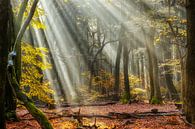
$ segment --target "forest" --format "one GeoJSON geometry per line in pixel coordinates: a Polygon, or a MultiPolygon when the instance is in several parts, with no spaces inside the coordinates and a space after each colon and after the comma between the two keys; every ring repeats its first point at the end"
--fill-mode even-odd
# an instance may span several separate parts
{"type": "Polygon", "coordinates": [[[0,0],[0,129],[195,129],[195,0],[0,0]]]}

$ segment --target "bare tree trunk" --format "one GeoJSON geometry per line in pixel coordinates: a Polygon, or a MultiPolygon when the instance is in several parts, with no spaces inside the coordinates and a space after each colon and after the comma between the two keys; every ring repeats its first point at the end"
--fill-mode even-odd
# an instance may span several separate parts
{"type": "MultiPolygon", "coordinates": [[[[149,69],[150,85],[150,103],[153,98],[154,98],[158,100],[160,104],[162,100],[161,95],[159,83],[159,78],[158,67],[158,63],[157,56],[155,52],[154,39],[154,33],[155,33],[154,29],[149,29],[151,30],[150,33],[148,40],[149,38],[148,42],[146,38],[146,42],[147,41],[145,44],[147,53],[148,53],[148,57],[149,69]]],[[[145,31],[144,34],[146,34],[145,31]]]]}
{"type": "Polygon", "coordinates": [[[153,74],[153,70],[152,55],[149,47],[149,43],[146,37],[146,34],[144,30],[143,31],[143,32],[145,36],[145,41],[146,51],[148,55],[148,71],[149,75],[150,89],[150,96],[149,100],[151,104],[152,99],[154,96],[154,83],[153,79],[154,81],[153,74]]]}
{"type": "Polygon", "coordinates": [[[141,68],[141,73],[140,71],[141,76],[140,74],[141,84],[143,86],[141,86],[144,90],[145,88],[145,84],[146,86],[145,81],[146,80],[144,74],[145,74],[144,63],[144,56],[142,52],[140,55],[141,60],[140,58],[141,68]]]}
{"type": "Polygon", "coordinates": [[[123,45],[123,62],[124,68],[123,66],[124,74],[124,79],[125,93],[125,99],[129,101],[130,103],[130,88],[129,81],[128,68],[129,64],[128,66],[129,62],[129,55],[127,42],[124,42],[123,45]]]}
{"type": "Polygon", "coordinates": [[[1,129],[5,129],[5,113],[4,109],[5,99],[5,93],[6,77],[7,59],[8,52],[9,48],[8,36],[7,34],[8,30],[9,14],[9,0],[0,0],[0,32],[0,72],[1,70],[0,77],[0,110],[0,127],[1,129]]]}
{"type": "Polygon", "coordinates": [[[118,49],[117,48],[117,53],[115,65],[114,76],[115,74],[115,82],[114,87],[115,99],[118,99],[119,97],[119,89],[120,85],[119,87],[120,81],[120,64],[121,58],[122,46],[121,42],[119,42],[118,49]]]}
{"type": "MultiPolygon", "coordinates": [[[[6,101],[5,99],[5,113],[6,119],[14,121],[17,121],[18,120],[16,114],[16,99],[12,92],[9,90],[11,90],[11,86],[9,84],[7,77],[6,78],[5,94],[6,101]]],[[[8,25],[9,23],[7,30],[8,30],[7,35],[7,37],[9,37],[7,42],[9,45],[8,44],[9,49],[14,40],[15,35],[14,34],[14,30],[13,15],[12,9],[9,1],[9,9],[8,7],[9,11],[8,9],[9,15],[9,21],[8,25]]]]}
{"type": "Polygon", "coordinates": [[[153,61],[153,77],[155,78],[154,81],[155,96],[159,101],[160,103],[162,101],[161,92],[160,92],[159,77],[159,72],[157,56],[155,50],[154,44],[155,43],[151,42],[151,47],[153,55],[152,53],[153,57],[152,56],[153,61]]]}
{"type": "Polygon", "coordinates": [[[195,124],[195,88],[195,23],[194,25],[195,21],[195,0],[188,0],[187,6],[187,21],[188,19],[187,28],[188,26],[187,33],[188,33],[187,40],[188,45],[187,48],[187,52],[186,69],[186,83],[185,88],[186,86],[185,95],[185,100],[186,100],[184,104],[184,108],[186,116],[187,121],[193,124],[195,124]]]}

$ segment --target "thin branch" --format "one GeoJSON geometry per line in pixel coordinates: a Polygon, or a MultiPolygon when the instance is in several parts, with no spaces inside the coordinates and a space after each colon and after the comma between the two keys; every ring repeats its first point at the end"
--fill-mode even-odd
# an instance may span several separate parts
{"type": "Polygon", "coordinates": [[[32,19],[34,15],[37,5],[39,1],[40,0],[34,0],[34,1],[29,14],[26,20],[19,31],[14,44],[13,51],[17,50],[16,49],[17,44],[21,44],[20,43],[25,32],[27,28],[30,23],[30,22],[32,19]]]}
{"type": "Polygon", "coordinates": [[[19,29],[21,26],[22,21],[24,14],[25,11],[28,4],[28,1],[30,0],[24,0],[21,5],[20,10],[17,17],[17,23],[18,21],[17,25],[18,29],[17,31],[19,31],[19,29]]]}
{"type": "Polygon", "coordinates": [[[103,49],[107,44],[117,42],[119,40],[112,40],[114,41],[109,41],[105,42],[97,52],[94,57],[93,62],[92,60],[92,65],[94,63],[98,55],[103,49]]]}
{"type": "MultiPolygon", "coordinates": [[[[168,24],[170,28],[172,33],[173,33],[173,35],[177,42],[178,40],[177,35],[173,28],[173,27],[169,21],[167,21],[168,24]]],[[[186,48],[186,45],[184,45],[177,43],[170,43],[172,44],[180,46],[186,48]]]]}

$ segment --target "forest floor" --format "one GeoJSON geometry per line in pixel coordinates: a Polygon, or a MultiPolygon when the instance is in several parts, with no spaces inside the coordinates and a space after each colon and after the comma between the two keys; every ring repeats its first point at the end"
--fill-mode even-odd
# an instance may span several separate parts
{"type": "MultiPolygon", "coordinates": [[[[156,105],[152,105],[144,103],[135,103],[131,104],[111,104],[103,106],[87,106],[71,107],[67,107],[56,109],[50,110],[42,107],[42,111],[46,113],[51,122],[55,129],[75,129],[79,127],[85,129],[143,129],[192,129],[194,128],[185,123],[183,117],[178,113],[180,113],[173,104],[156,105]],[[151,109],[158,109],[158,113],[151,113],[151,109]],[[138,116],[135,114],[141,114],[144,116],[138,116]],[[127,113],[130,114],[132,115],[127,115],[127,113]]],[[[40,126],[24,108],[17,108],[17,114],[20,120],[19,122],[7,122],[7,129],[40,129],[40,126]]]]}

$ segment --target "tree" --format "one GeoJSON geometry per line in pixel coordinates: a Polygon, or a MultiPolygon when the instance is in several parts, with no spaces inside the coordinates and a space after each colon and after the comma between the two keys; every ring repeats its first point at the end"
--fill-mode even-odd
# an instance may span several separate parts
{"type": "Polygon", "coordinates": [[[121,41],[123,42],[123,65],[124,75],[124,79],[125,93],[125,98],[128,102],[130,99],[130,92],[129,77],[128,69],[129,61],[129,55],[128,46],[128,42],[125,40],[121,41]]]}
{"type": "MultiPolygon", "coordinates": [[[[151,30],[148,40],[148,42],[146,39],[145,47],[146,45],[146,49],[148,56],[148,64],[149,70],[150,86],[150,103],[154,103],[152,101],[157,99],[158,103],[161,103],[162,100],[161,95],[159,83],[159,79],[158,66],[157,56],[155,50],[156,52],[154,44],[154,35],[155,33],[154,28],[149,29],[151,30]]],[[[144,34],[146,34],[145,32],[144,30],[144,34]]]]}
{"type": "MultiPolygon", "coordinates": [[[[172,68],[173,67],[167,64],[164,64],[163,66],[164,70],[164,74],[166,82],[166,84],[169,94],[171,98],[171,100],[178,101],[180,100],[179,95],[174,85],[173,80],[173,73],[171,73],[172,68]]],[[[164,55],[165,61],[169,60],[167,61],[171,60],[171,53],[170,44],[167,44],[165,41],[162,45],[162,46],[164,49],[164,55]]],[[[163,40],[167,41],[169,43],[166,39],[163,40]]]]}
{"type": "MultiPolygon", "coordinates": [[[[38,122],[43,129],[51,129],[53,128],[50,123],[46,117],[34,104],[25,94],[21,91],[19,82],[14,65],[15,63],[13,59],[16,55],[15,51],[16,51],[18,45],[20,46],[23,35],[30,22],[31,21],[37,6],[38,0],[34,0],[34,1],[30,10],[30,12],[27,18],[22,26],[18,32],[16,39],[13,45],[13,51],[8,54],[9,44],[12,42],[9,42],[7,35],[8,24],[7,20],[8,22],[8,10],[7,12],[5,11],[10,9],[9,8],[10,6],[8,1],[6,2],[2,1],[2,3],[3,7],[1,7],[5,10],[2,10],[4,15],[4,17],[2,18],[2,25],[6,28],[1,28],[2,30],[1,29],[2,33],[4,30],[5,32],[3,36],[5,37],[1,37],[3,42],[1,43],[3,48],[6,51],[1,51],[0,55],[2,56],[2,63],[1,67],[2,71],[4,74],[5,75],[1,77],[1,81],[3,81],[1,87],[2,85],[2,91],[1,89],[2,95],[2,101],[1,101],[3,106],[0,107],[3,107],[1,111],[2,111],[2,121],[1,119],[2,125],[2,129],[4,128],[4,89],[6,81],[5,82],[6,75],[8,79],[10,84],[10,85],[12,88],[14,94],[18,99],[24,103],[24,105],[31,114],[38,122]],[[5,22],[3,19],[4,18],[5,18],[5,22]],[[7,65],[7,60],[8,60],[8,64],[7,65]]],[[[20,54],[17,56],[21,56],[20,54]]]]}
{"type": "Polygon", "coordinates": [[[120,85],[120,66],[121,58],[122,48],[122,44],[123,43],[119,42],[117,50],[117,52],[115,64],[114,76],[115,78],[114,89],[115,99],[118,100],[119,96],[119,91],[120,87],[119,83],[120,85]]]}
{"type": "Polygon", "coordinates": [[[193,124],[195,124],[195,88],[195,23],[195,7],[195,0],[188,0],[187,5],[187,22],[188,20],[187,27],[187,35],[188,33],[187,40],[187,52],[186,67],[186,71],[185,80],[186,78],[185,87],[184,106],[184,110],[186,115],[187,122],[188,121],[193,124]]]}
{"type": "Polygon", "coordinates": [[[0,72],[1,70],[0,79],[0,112],[0,127],[1,129],[5,129],[5,115],[4,111],[5,97],[5,90],[6,80],[7,60],[9,47],[10,43],[9,45],[8,34],[7,36],[8,32],[9,17],[9,13],[10,1],[8,0],[0,0],[0,25],[1,23],[0,30],[0,63],[0,72]]]}

